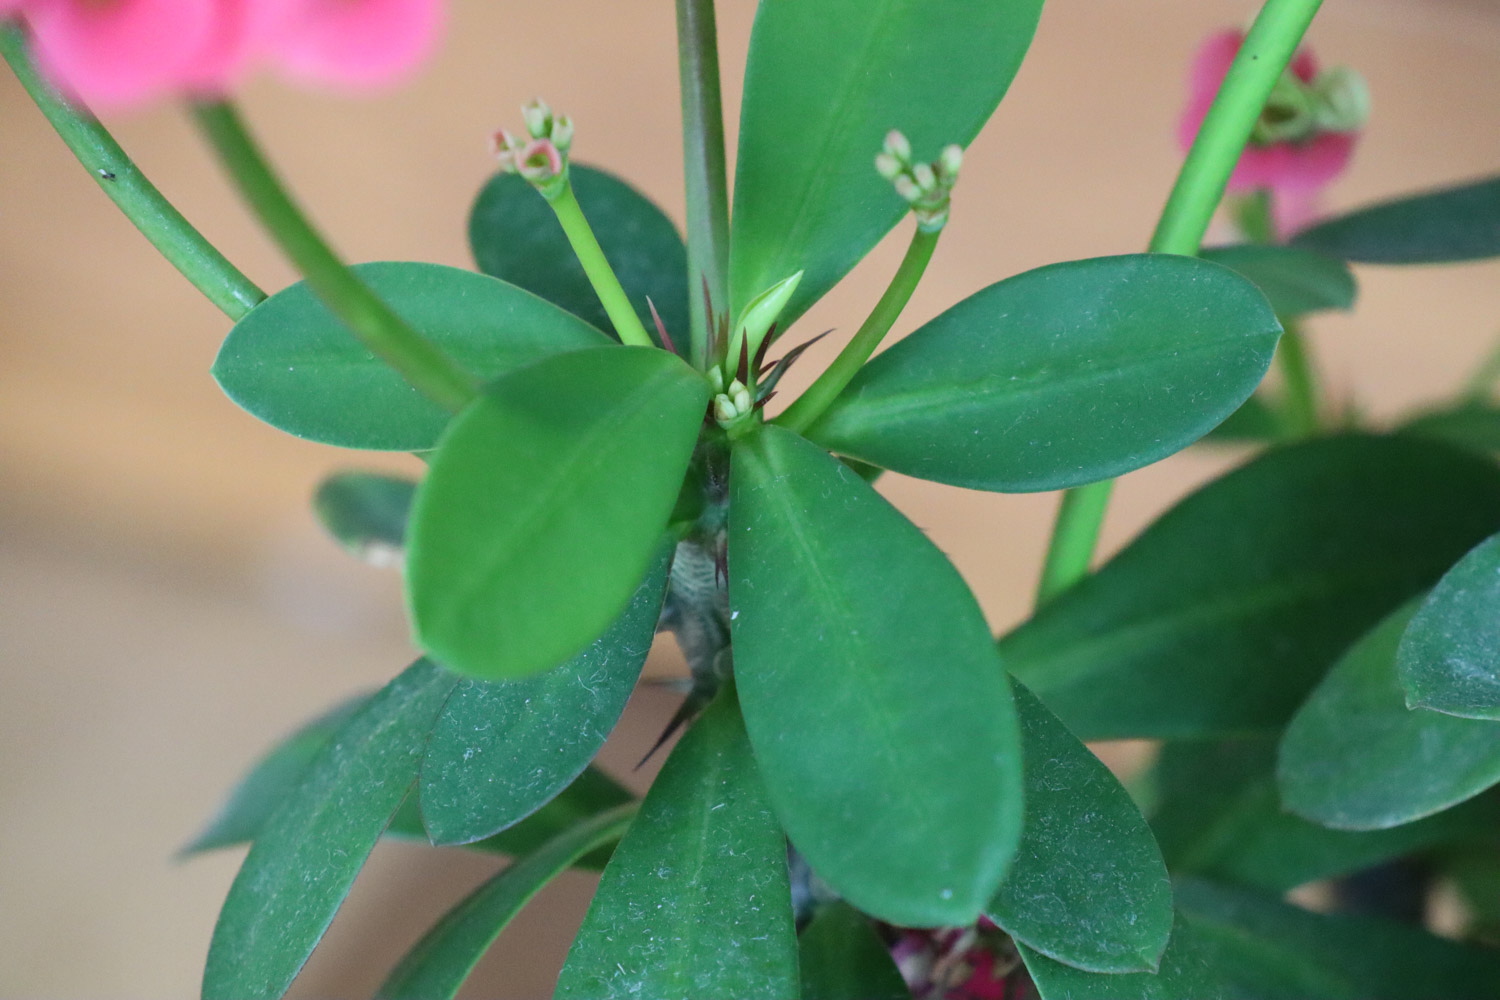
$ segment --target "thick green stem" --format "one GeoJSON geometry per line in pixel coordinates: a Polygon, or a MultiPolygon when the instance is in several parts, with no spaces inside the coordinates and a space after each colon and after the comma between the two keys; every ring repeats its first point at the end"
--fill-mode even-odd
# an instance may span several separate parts
{"type": "Polygon", "coordinates": [[[238,320],[266,297],[264,292],[239,271],[176,210],[138,169],[104,127],[90,115],[73,107],[40,76],[30,57],[20,28],[0,25],[0,51],[31,98],[83,166],[132,223],[175,268],[231,319],[238,320]]]}
{"type": "Polygon", "coordinates": [[[422,337],[377,296],[339,259],[291,198],[259,150],[236,111],[226,103],[208,103],[194,108],[199,124],[243,196],[266,229],[322,301],[370,350],[389,364],[416,389],[447,409],[458,411],[476,395],[476,381],[433,344],[422,337]]]}
{"type": "Polygon", "coordinates": [[[575,197],[570,181],[566,181],[556,195],[548,199],[569,241],[622,343],[639,346],[654,346],[617,277],[605,256],[575,197]]]}
{"type": "Polygon", "coordinates": [[[714,0],[676,0],[683,134],[689,264],[689,301],[691,313],[690,360],[700,368],[706,365],[710,319],[702,291],[705,287],[716,308],[727,309],[727,282],[729,223],[724,132],[721,98],[714,0]]]}
{"type": "Polygon", "coordinates": [[[928,264],[936,246],[941,230],[928,232],[918,227],[896,274],[869,316],[833,362],[804,393],[773,422],[799,433],[812,425],[847,386],[874,351],[907,304],[928,264]]]}
{"type": "MultiPolygon", "coordinates": [[[[1223,197],[1230,176],[1275,85],[1286,68],[1323,0],[1267,0],[1247,35],[1187,155],[1149,245],[1150,252],[1196,255],[1214,212],[1223,197]]],[[[1045,565],[1038,597],[1040,604],[1068,588],[1088,574],[1111,488],[1107,482],[1079,488],[1064,496],[1045,565]]]]}
{"type": "Polygon", "coordinates": [[[1291,436],[1300,438],[1316,434],[1321,424],[1317,382],[1300,328],[1293,320],[1283,320],[1284,331],[1278,346],[1277,354],[1285,384],[1285,399],[1283,415],[1287,430],[1291,436]]]}

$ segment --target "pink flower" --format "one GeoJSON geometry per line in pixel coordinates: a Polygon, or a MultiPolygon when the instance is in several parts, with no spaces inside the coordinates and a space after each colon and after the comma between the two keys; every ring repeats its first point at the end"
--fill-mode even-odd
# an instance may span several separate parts
{"type": "MultiPolygon", "coordinates": [[[[1295,55],[1287,76],[1279,86],[1229,181],[1228,191],[1243,194],[1268,189],[1276,228],[1284,235],[1304,226],[1315,216],[1322,191],[1348,167],[1367,110],[1362,83],[1353,74],[1338,69],[1321,74],[1314,54],[1305,47],[1295,55]]],[[[1184,149],[1191,145],[1244,39],[1243,32],[1227,31],[1211,37],[1197,52],[1189,80],[1189,101],[1180,121],[1179,139],[1184,149]]]]}
{"type": "Polygon", "coordinates": [[[38,62],[49,78],[68,94],[100,110],[132,107],[172,93],[204,98],[224,96],[258,66],[269,66],[294,80],[348,90],[368,89],[406,77],[433,48],[442,29],[444,0],[0,0],[0,17],[19,12],[28,21],[38,62]]]}

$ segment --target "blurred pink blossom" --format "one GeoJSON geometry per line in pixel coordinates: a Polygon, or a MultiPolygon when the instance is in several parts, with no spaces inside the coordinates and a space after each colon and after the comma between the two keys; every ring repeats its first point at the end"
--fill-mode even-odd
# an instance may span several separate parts
{"type": "Polygon", "coordinates": [[[297,81],[343,90],[364,90],[395,82],[410,74],[433,49],[443,28],[445,0],[0,0],[0,17],[18,13],[28,22],[38,63],[49,78],[65,92],[99,110],[120,110],[173,94],[212,99],[229,93],[255,68],[267,67],[297,81]]]}
{"type": "MultiPolygon", "coordinates": [[[[1348,167],[1359,134],[1356,128],[1332,128],[1311,123],[1304,135],[1270,141],[1252,138],[1230,178],[1228,192],[1245,195],[1260,190],[1269,190],[1274,223],[1283,236],[1304,227],[1316,216],[1322,191],[1348,167]]],[[[1189,100],[1180,121],[1178,137],[1184,149],[1191,145],[1244,38],[1242,31],[1230,30],[1211,36],[1197,52],[1189,79],[1189,100]]],[[[1311,50],[1305,47],[1296,54],[1289,68],[1294,79],[1311,89],[1320,79],[1319,66],[1311,50]]]]}
{"type": "Polygon", "coordinates": [[[1033,994],[1013,943],[999,928],[986,918],[972,927],[923,930],[890,929],[896,935],[891,947],[891,955],[916,1000],[1031,1000],[1033,994]]]}

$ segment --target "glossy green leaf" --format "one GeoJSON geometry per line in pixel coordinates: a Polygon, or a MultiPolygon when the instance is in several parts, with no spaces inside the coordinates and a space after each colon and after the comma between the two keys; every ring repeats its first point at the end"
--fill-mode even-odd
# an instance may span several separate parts
{"type": "Polygon", "coordinates": [[[1484,403],[1467,403],[1448,409],[1431,411],[1417,415],[1399,428],[1400,433],[1435,439],[1488,454],[1500,451],[1500,408],[1484,403]]]}
{"type": "Polygon", "coordinates": [[[453,670],[480,679],[518,678],[550,669],[581,652],[619,616],[646,572],[679,491],[710,395],[707,381],[676,356],[653,348],[615,346],[556,355],[497,380],[455,420],[433,459],[414,506],[406,563],[408,598],[419,646],[453,670]]]}
{"type": "Polygon", "coordinates": [[[1302,817],[1336,829],[1373,830],[1405,824],[1467,800],[1500,781],[1500,722],[1461,718],[1422,708],[1408,709],[1396,670],[1397,646],[1418,604],[1411,603],[1394,613],[1347,651],[1290,722],[1280,744],[1277,778],[1284,806],[1302,817]]]}
{"type": "Polygon", "coordinates": [[[885,943],[865,916],[845,903],[835,902],[821,908],[800,935],[801,1000],[911,1000],[911,994],[885,943]]]}
{"type": "Polygon", "coordinates": [[[543,673],[512,681],[461,681],[432,728],[421,770],[420,791],[422,818],[434,844],[454,844],[483,839],[518,822],[548,802],[580,774],[601,748],[630,698],[652,643],[666,587],[673,543],[666,540],[624,612],[598,640],[568,662],[543,673]]]}
{"type": "Polygon", "coordinates": [[[1203,249],[1201,258],[1229,267],[1248,279],[1260,289],[1278,316],[1285,318],[1326,310],[1347,310],[1353,308],[1357,295],[1357,286],[1352,272],[1344,261],[1298,247],[1264,244],[1240,244],[1203,249]]]}
{"type": "MultiPolygon", "coordinates": [[[[305,283],[298,283],[268,298],[234,326],[214,362],[213,375],[229,397],[259,419],[298,437],[351,448],[412,451],[431,448],[451,415],[412,388],[401,376],[366,349],[321,303],[305,283]]],[[[354,267],[360,278],[417,330],[478,378],[489,379],[555,353],[608,344],[606,335],[536,296],[487,276],[435,264],[382,261],[354,267]]]]}
{"type": "Polygon", "coordinates": [[[636,809],[629,804],[604,812],[566,831],[529,856],[521,859],[480,886],[447,914],[403,958],[376,994],[385,1000],[451,1000],[484,953],[512,919],[550,881],[592,850],[618,840],[628,827],[636,809]]]}
{"type": "MultiPolygon", "coordinates": [[[[1063,964],[1022,945],[1018,949],[1041,1000],[1252,1000],[1235,989],[1221,973],[1210,942],[1202,938],[1194,927],[1179,914],[1174,922],[1170,941],[1156,972],[1128,973],[1094,973],[1063,964]]],[[[1255,999],[1272,1000],[1281,993],[1255,999]]]]}
{"type": "MultiPolygon", "coordinates": [[[[469,243],[480,270],[550,301],[603,331],[614,329],[551,208],[523,177],[503,172],[492,177],[478,195],[469,220],[469,243]]],[[[675,343],[686,346],[688,334],[687,252],[673,222],[660,208],[624,181],[607,172],[575,163],[568,168],[574,193],[605,254],[647,331],[656,330],[646,299],[652,299],[675,343]]]]}
{"type": "Polygon", "coordinates": [[[1008,492],[1054,490],[1112,477],[1165,457],[1195,441],[1232,414],[1255,390],[1271,361],[1281,329],[1261,293],[1230,269],[1188,257],[1140,254],[1069,262],[1043,267],[996,283],[955,306],[870,361],[808,434],[834,451],[905,474],[960,486],[1008,492]]]}
{"type": "Polygon", "coordinates": [[[771,425],[738,443],[732,459],[729,564],[735,668],[745,720],[775,810],[789,836],[817,874],[862,911],[904,927],[972,924],[994,894],[1014,854],[1020,830],[1022,800],[1019,737],[1008,685],[980,610],[959,575],[933,543],[848,467],[792,433],[771,425]]]}
{"type": "Polygon", "coordinates": [[[1478,545],[1444,575],[1413,618],[1400,643],[1397,660],[1399,676],[1408,704],[1466,718],[1500,720],[1500,534],[1478,545]]]}
{"type": "Polygon", "coordinates": [[[797,996],[798,967],[783,835],[773,815],[733,697],[726,691],[704,712],[672,752],[608,867],[558,980],[557,1000],[651,997],[655,1000],[695,1000],[713,996],[742,1000],[786,1000],[797,996]]]}
{"type": "Polygon", "coordinates": [[[1285,812],[1275,783],[1275,741],[1269,738],[1219,742],[1181,742],[1164,747],[1151,775],[1159,798],[1150,820],[1168,867],[1175,873],[1186,873],[1279,893],[1316,880],[1342,876],[1443,844],[1468,842],[1500,830],[1500,795],[1488,794],[1420,821],[1385,830],[1363,831],[1332,830],[1285,812]]]}
{"type": "Polygon", "coordinates": [[[1481,259],[1500,255],[1500,177],[1486,179],[1379,203],[1324,222],[1295,234],[1293,244],[1350,261],[1385,264],[1440,263],[1481,259]]]}
{"type": "Polygon", "coordinates": [[[932,159],[946,143],[969,144],[1007,90],[1035,31],[1042,0],[950,0],[937,17],[923,0],[770,0],[759,5],[751,38],[741,114],[733,203],[730,270],[731,296],[736,312],[764,289],[805,268],[797,294],[781,317],[783,329],[852,268],[909,209],[872,165],[887,130],[899,129],[907,135],[918,159],[932,159]]]}
{"type": "Polygon", "coordinates": [[[349,716],[309,769],[296,790],[273,815],[250,850],[228,894],[213,933],[203,983],[204,1000],[246,1000],[282,997],[325,931],[367,857],[415,780],[427,731],[458,678],[426,661],[418,661],[349,716]]]}
{"type": "Polygon", "coordinates": [[[314,508],[325,529],[343,548],[356,557],[377,565],[399,564],[404,547],[407,521],[417,485],[410,480],[381,474],[360,472],[341,472],[330,476],[321,483],[314,497],[314,508]]]}
{"type": "Polygon", "coordinates": [[[1500,471],[1484,459],[1443,445],[1401,437],[1386,438],[1349,435],[1291,445],[1260,456],[1181,501],[1099,571],[1053,601],[1000,642],[1009,667],[1082,739],[1210,737],[1276,730],[1350,643],[1402,601],[1430,585],[1465,551],[1500,527],[1500,471]]]}
{"type": "Polygon", "coordinates": [[[1021,728],[1025,785],[1025,822],[1013,866],[986,911],[988,916],[1015,939],[1070,965],[1099,972],[1128,972],[1154,970],[1168,942],[1173,921],[1172,896],[1165,864],[1146,821],[1112,772],[1023,686],[1013,682],[1012,689],[1021,728]]]}

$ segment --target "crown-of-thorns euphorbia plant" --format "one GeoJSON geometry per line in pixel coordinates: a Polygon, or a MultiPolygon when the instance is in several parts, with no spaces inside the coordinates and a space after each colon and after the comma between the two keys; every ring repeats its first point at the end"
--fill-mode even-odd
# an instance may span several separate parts
{"type": "Polygon", "coordinates": [[[620,178],[572,161],[587,128],[535,101],[494,141],[502,169],[481,192],[468,225],[480,273],[409,261],[345,267],[287,197],[222,93],[250,65],[358,85],[403,69],[427,46],[441,5],[397,0],[9,0],[4,54],[60,133],[146,235],[235,321],[213,373],[248,412],[299,437],[350,448],[419,452],[431,465],[420,483],[355,473],[328,479],[316,505],[329,530],[359,554],[403,561],[413,634],[426,655],[383,688],[318,717],[260,762],[191,851],[254,841],[215,928],[202,992],[226,1000],[281,996],[309,956],[376,841],[387,832],[514,855],[392,967],[382,997],[451,998],[493,938],[540,887],[569,866],[603,867],[598,892],[559,977],[557,997],[737,998],[1468,997],[1500,995],[1500,953],[1442,940],[1399,920],[1388,866],[1411,859],[1473,894],[1475,935],[1495,926],[1500,768],[1500,546],[1500,419],[1488,399],[1491,365],[1460,400],[1387,435],[1334,428],[1295,323],[1302,314],[1354,304],[1350,260],[1399,265],[1500,254],[1500,181],[1490,180],[1376,206],[1305,230],[1318,190],[1344,166],[1367,107],[1358,78],[1296,53],[1319,0],[1269,0],[1249,31],[1214,38],[1199,58],[1184,127],[1190,150],[1147,253],[1064,262],[1000,279],[875,354],[921,277],[950,213],[967,145],[996,108],[1028,48],[1042,0],[887,1],[761,0],[751,40],[730,212],[712,2],[678,0],[688,237],[620,178]],[[111,103],[182,91],[246,200],[307,280],[267,298],[187,225],[94,121],[53,88],[111,103]],[[882,470],[998,493],[1066,489],[1034,616],[998,642],[948,559],[870,485],[882,470]],[[589,764],[622,712],[657,630],[673,631],[693,671],[679,739],[642,802],[589,764]],[[1276,444],[1178,504],[1096,573],[1088,570],[1111,479],[1211,436],[1276,444]],[[886,290],[831,365],[797,398],[767,407],[806,342],[795,321],[896,225],[910,230],[909,249],[886,290]],[[1367,886],[1388,917],[1314,914],[1281,901],[1285,890],[1325,878],[1367,886]],[[1134,800],[1079,740],[1165,740],[1134,800]],[[1200,241],[1228,185],[1245,242],[1200,253],[1200,241]],[[1255,393],[1279,345],[1284,378],[1277,394],[1255,393]]]}

